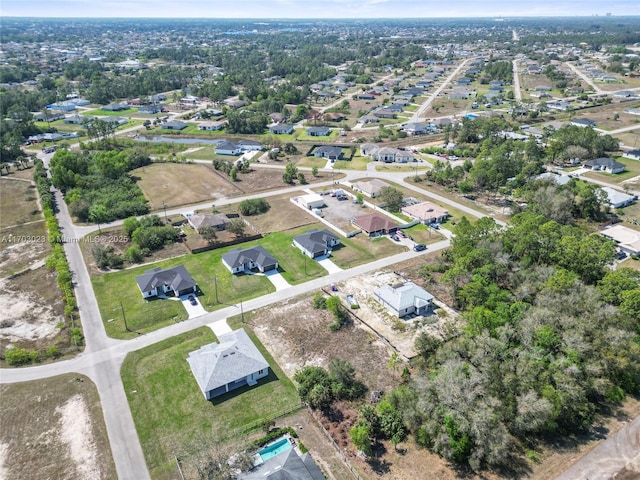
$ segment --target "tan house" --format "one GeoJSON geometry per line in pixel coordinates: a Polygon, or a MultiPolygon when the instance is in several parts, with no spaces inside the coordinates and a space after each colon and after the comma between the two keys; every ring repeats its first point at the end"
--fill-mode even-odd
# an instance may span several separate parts
{"type": "Polygon", "coordinates": [[[425,224],[440,223],[444,222],[448,218],[449,214],[448,211],[430,202],[419,203],[401,208],[401,212],[413,219],[425,224]]]}

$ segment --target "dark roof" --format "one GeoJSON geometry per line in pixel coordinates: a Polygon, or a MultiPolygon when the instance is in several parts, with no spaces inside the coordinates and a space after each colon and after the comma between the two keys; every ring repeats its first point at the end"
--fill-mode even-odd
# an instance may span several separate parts
{"type": "Polygon", "coordinates": [[[301,456],[300,457],[293,448],[280,454],[253,468],[251,471],[242,474],[237,478],[244,480],[325,480],[324,476],[308,453],[301,456]]]}
{"type": "Polygon", "coordinates": [[[183,129],[187,127],[187,125],[185,122],[178,120],[172,120],[163,124],[163,128],[179,129],[183,129]]]}
{"type": "Polygon", "coordinates": [[[354,219],[353,223],[367,232],[387,231],[398,227],[398,225],[385,217],[380,215],[374,214],[368,214],[366,215],[359,216],[354,219]]]}
{"type": "Polygon", "coordinates": [[[329,127],[321,126],[315,126],[307,129],[307,134],[311,134],[310,135],[314,134],[325,135],[329,135],[330,133],[330,129],[329,127]]]}
{"type": "Polygon", "coordinates": [[[327,247],[329,242],[339,240],[338,236],[325,229],[320,230],[316,229],[306,232],[293,238],[295,242],[296,242],[306,250],[314,254],[322,253],[327,247]]]}
{"type": "Polygon", "coordinates": [[[334,157],[339,158],[342,153],[342,148],[335,146],[321,146],[316,149],[314,153],[316,156],[319,155],[325,157],[334,157]]]}
{"type": "Polygon", "coordinates": [[[173,290],[179,291],[196,286],[196,283],[189,273],[183,265],[163,270],[159,267],[145,271],[145,273],[136,277],[136,281],[141,291],[144,292],[150,291],[163,284],[170,285],[173,290]]]}
{"type": "Polygon", "coordinates": [[[575,124],[589,126],[595,126],[596,122],[590,119],[586,118],[576,118],[571,121],[572,124],[575,124]]]}
{"type": "Polygon", "coordinates": [[[602,157],[585,162],[586,166],[594,167],[595,166],[602,166],[614,169],[615,168],[624,168],[624,165],[610,158],[606,157],[602,157]]]}
{"type": "Polygon", "coordinates": [[[239,248],[231,250],[222,256],[223,261],[232,268],[236,268],[249,262],[253,262],[264,267],[275,265],[277,261],[263,246],[255,246],[243,250],[239,248]]]}
{"type": "Polygon", "coordinates": [[[280,132],[284,132],[284,133],[292,131],[294,129],[293,125],[286,124],[282,124],[280,125],[276,125],[272,126],[269,128],[270,132],[275,133],[280,132]]]}
{"type": "Polygon", "coordinates": [[[627,155],[640,156],[640,149],[633,149],[626,152],[627,155]]]}

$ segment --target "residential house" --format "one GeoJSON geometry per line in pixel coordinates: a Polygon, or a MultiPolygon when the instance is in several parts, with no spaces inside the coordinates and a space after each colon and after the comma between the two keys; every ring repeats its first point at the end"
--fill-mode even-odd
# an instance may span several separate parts
{"type": "Polygon", "coordinates": [[[241,151],[245,152],[252,151],[259,151],[263,149],[264,147],[262,143],[254,140],[238,140],[237,144],[241,151]]]}
{"type": "Polygon", "coordinates": [[[382,108],[373,112],[373,115],[379,118],[383,118],[392,119],[396,117],[396,113],[393,111],[387,108],[382,108]]]}
{"type": "Polygon", "coordinates": [[[166,269],[162,269],[158,267],[145,271],[145,273],[136,277],[136,282],[144,298],[148,298],[163,295],[168,293],[172,293],[176,296],[180,296],[196,292],[197,284],[183,265],[178,266],[166,269]]]}
{"type": "Polygon", "coordinates": [[[373,100],[375,99],[375,95],[371,93],[363,93],[356,95],[356,98],[362,100],[373,100]]]}
{"type": "Polygon", "coordinates": [[[344,121],[346,119],[346,115],[345,115],[341,113],[334,112],[330,112],[323,115],[323,118],[325,121],[338,122],[344,121]]]}
{"type": "Polygon", "coordinates": [[[379,122],[379,118],[375,116],[371,115],[364,115],[358,119],[359,122],[364,124],[373,123],[377,123],[379,122]]]}
{"type": "Polygon", "coordinates": [[[250,471],[239,474],[238,480],[325,480],[325,476],[315,463],[308,452],[300,455],[295,448],[290,448],[282,452],[253,467],[250,471]]]}
{"type": "Polygon", "coordinates": [[[293,125],[283,124],[277,124],[279,125],[274,125],[270,127],[269,128],[270,133],[273,134],[292,134],[294,131],[294,127],[293,125]]]}
{"type": "Polygon", "coordinates": [[[245,106],[246,104],[247,103],[242,100],[236,99],[228,99],[223,102],[228,106],[228,107],[236,109],[245,106]]]}
{"type": "Polygon", "coordinates": [[[244,386],[255,386],[259,380],[268,376],[269,372],[269,364],[248,336],[244,329],[239,329],[228,333],[218,335],[218,341],[204,346],[190,353],[187,360],[193,374],[206,400],[209,400],[244,386]]]}
{"type": "Polygon", "coordinates": [[[366,195],[372,198],[375,198],[382,188],[389,187],[390,185],[382,180],[376,179],[370,179],[372,180],[367,180],[353,183],[352,186],[355,191],[361,192],[366,195]]]}
{"type": "Polygon", "coordinates": [[[627,194],[614,189],[610,187],[602,187],[601,190],[605,192],[607,196],[608,204],[613,208],[623,208],[629,206],[637,201],[637,196],[627,194]]]}
{"type": "Polygon", "coordinates": [[[398,225],[385,216],[375,213],[355,217],[352,221],[352,223],[366,233],[368,236],[373,237],[383,235],[388,233],[390,234],[396,231],[398,227],[398,225]]]}
{"type": "Polygon", "coordinates": [[[188,222],[190,226],[199,232],[201,229],[210,227],[219,231],[224,230],[229,222],[229,218],[223,214],[210,214],[207,213],[203,214],[194,214],[187,217],[188,222]]]}
{"type": "Polygon", "coordinates": [[[240,155],[242,152],[240,148],[236,143],[228,141],[224,141],[219,143],[215,147],[215,153],[221,155],[234,155],[232,156],[240,155]]]}
{"type": "Polygon", "coordinates": [[[338,160],[342,158],[343,152],[341,147],[335,146],[320,146],[314,150],[313,154],[315,157],[328,159],[332,161],[338,160]]]}
{"type": "Polygon", "coordinates": [[[64,118],[63,123],[68,124],[82,125],[83,123],[91,121],[93,120],[97,117],[90,116],[72,115],[64,118]]]}
{"type": "Polygon", "coordinates": [[[227,122],[223,120],[221,121],[200,122],[198,125],[198,130],[207,131],[218,131],[224,129],[227,123],[227,122]]]}
{"type": "Polygon", "coordinates": [[[101,121],[105,123],[110,124],[116,127],[128,123],[128,119],[124,117],[121,117],[111,116],[109,117],[104,117],[100,119],[101,121]]]}
{"type": "Polygon", "coordinates": [[[152,104],[150,105],[143,105],[138,108],[138,113],[145,114],[154,114],[159,113],[162,111],[162,107],[160,105],[152,104]]]}
{"type": "Polygon", "coordinates": [[[186,128],[188,124],[180,120],[170,120],[163,124],[162,123],[162,128],[164,129],[179,130],[177,131],[182,130],[186,128]]]}
{"type": "Polygon", "coordinates": [[[306,131],[307,135],[312,136],[329,136],[331,132],[331,128],[324,126],[315,126],[308,128],[306,131]]]}
{"type": "Polygon", "coordinates": [[[409,135],[422,135],[428,133],[428,128],[426,124],[422,123],[411,122],[406,124],[401,129],[409,135]]]}
{"type": "Polygon", "coordinates": [[[256,268],[261,272],[273,270],[278,268],[278,263],[276,259],[268,253],[264,247],[260,246],[256,246],[244,249],[233,249],[222,256],[222,263],[234,274],[248,272],[256,268]]]}
{"type": "Polygon", "coordinates": [[[41,122],[52,122],[66,118],[63,112],[55,113],[51,111],[46,111],[45,113],[39,112],[34,115],[34,120],[41,122]]]}
{"type": "Polygon", "coordinates": [[[448,211],[430,202],[424,202],[416,204],[402,207],[401,211],[406,215],[425,224],[440,223],[444,222],[449,216],[448,211]]]}
{"type": "Polygon", "coordinates": [[[397,149],[392,147],[380,147],[374,144],[366,143],[361,145],[361,154],[364,156],[370,156],[373,160],[388,163],[398,162],[399,163],[406,163],[415,159],[414,155],[411,151],[397,149]]]}
{"type": "Polygon", "coordinates": [[[615,241],[620,249],[631,255],[635,255],[640,254],[640,232],[637,231],[623,225],[616,225],[605,229],[600,232],[602,235],[615,241]]]}
{"type": "Polygon", "coordinates": [[[584,163],[584,167],[596,171],[604,171],[613,174],[622,173],[625,169],[625,165],[618,162],[610,158],[606,157],[602,157],[596,159],[590,160],[584,163]]]}
{"type": "Polygon", "coordinates": [[[640,160],[640,149],[635,149],[627,151],[623,155],[624,157],[636,160],[640,160]]]}
{"type": "Polygon", "coordinates": [[[586,118],[575,118],[571,120],[570,124],[576,126],[582,127],[584,128],[588,127],[592,128],[596,126],[596,122],[590,119],[586,118]]]}
{"type": "Polygon", "coordinates": [[[52,104],[47,105],[47,109],[50,110],[60,111],[64,112],[73,111],[77,109],[77,103],[71,100],[56,102],[52,104]]]}
{"type": "Polygon", "coordinates": [[[105,111],[114,111],[112,112],[127,110],[129,109],[129,106],[125,104],[121,103],[114,103],[103,106],[101,109],[105,111]]]}
{"type": "Polygon", "coordinates": [[[332,248],[340,244],[338,236],[325,229],[320,230],[314,229],[297,236],[293,240],[293,245],[301,250],[303,254],[311,258],[315,258],[319,256],[326,255],[330,252],[332,248]]]}
{"type": "Polygon", "coordinates": [[[423,315],[427,314],[432,308],[434,296],[414,283],[409,281],[403,284],[394,286],[386,285],[374,290],[374,298],[388,310],[390,314],[394,315],[400,318],[410,314],[423,315]]]}

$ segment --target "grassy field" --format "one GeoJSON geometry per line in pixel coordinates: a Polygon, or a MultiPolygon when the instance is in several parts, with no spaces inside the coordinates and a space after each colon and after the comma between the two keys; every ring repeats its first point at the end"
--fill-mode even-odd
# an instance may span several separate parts
{"type": "Polygon", "coordinates": [[[372,239],[363,234],[359,234],[351,238],[340,238],[342,246],[334,248],[331,255],[332,261],[341,268],[346,269],[353,267],[392,255],[406,251],[406,247],[400,245],[384,237],[380,237],[372,239]]]}
{"type": "Polygon", "coordinates": [[[294,162],[298,167],[306,167],[313,168],[311,167],[324,168],[327,163],[327,159],[310,156],[304,156],[294,162]]]}
{"type": "Polygon", "coordinates": [[[296,405],[299,400],[294,386],[251,332],[247,331],[271,367],[270,375],[255,387],[244,387],[213,401],[206,401],[191,372],[186,358],[190,352],[217,339],[209,328],[202,328],[167,340],[128,355],[123,364],[121,374],[137,430],[152,479],[175,479],[177,474],[174,454],[183,458],[195,442],[200,442],[202,438],[210,439],[212,444],[231,439],[238,440],[242,437],[241,428],[296,405]]]}
{"type": "MultiPolygon", "coordinates": [[[[92,478],[115,479],[116,475],[98,393],[94,385],[87,377],[77,374],[68,374],[37,381],[0,385],[0,442],[3,446],[2,478],[23,480],[75,478],[92,478]],[[88,428],[84,435],[68,423],[68,414],[64,420],[59,409],[79,397],[85,408],[75,412],[78,421],[88,420],[88,428]],[[78,453],[74,447],[60,439],[60,434],[71,435],[89,450],[95,453],[94,461],[85,462],[83,466],[86,470],[83,474],[72,456],[78,453]]],[[[85,460],[90,460],[85,454],[85,460]]]]}
{"type": "Polygon", "coordinates": [[[634,177],[640,175],[640,161],[635,160],[622,157],[614,158],[617,162],[624,164],[626,168],[624,172],[616,174],[612,174],[600,172],[589,172],[584,174],[584,176],[611,183],[617,184],[634,177]]]}
{"type": "MultiPolygon", "coordinates": [[[[326,136],[311,136],[307,135],[306,131],[301,131],[297,138],[298,141],[305,141],[320,142],[320,143],[335,139],[339,135],[339,131],[336,129],[330,130],[330,135],[326,136]]],[[[283,135],[279,135],[279,138],[285,136],[283,135]]]]}
{"type": "Polygon", "coordinates": [[[128,108],[128,109],[117,111],[109,111],[101,109],[90,110],[88,111],[83,111],[80,115],[87,116],[126,116],[131,115],[137,113],[138,110],[134,108],[128,108]]]}
{"type": "Polygon", "coordinates": [[[414,163],[400,164],[394,163],[390,164],[384,163],[376,165],[376,171],[389,172],[408,172],[428,170],[429,168],[425,163],[417,162],[412,162],[414,163]]]}
{"type": "Polygon", "coordinates": [[[106,274],[92,279],[94,289],[107,334],[114,338],[131,338],[140,333],[148,332],[187,318],[187,314],[180,301],[172,300],[145,300],[140,293],[135,280],[136,276],[153,267],[168,268],[183,264],[198,284],[198,297],[204,308],[210,310],[236,303],[241,299],[246,300],[272,292],[274,288],[266,277],[257,275],[232,275],[221,261],[221,256],[233,247],[226,247],[197,254],[190,254],[141,267],[106,274]],[[132,332],[126,332],[119,303],[123,305],[129,328],[132,332]],[[220,303],[216,302],[216,290],[218,299],[220,303]]]}
{"type": "Polygon", "coordinates": [[[170,207],[215,200],[219,198],[241,194],[243,192],[233,184],[216,173],[210,165],[198,164],[156,163],[132,170],[131,175],[139,178],[138,184],[148,201],[151,210],[159,210],[163,208],[163,202],[170,207]]]}
{"type": "Polygon", "coordinates": [[[351,160],[339,160],[334,163],[334,168],[337,170],[341,169],[354,170],[366,170],[368,164],[373,160],[369,157],[364,157],[356,154],[351,160]]]}
{"type": "Polygon", "coordinates": [[[35,188],[30,182],[3,177],[0,180],[0,211],[2,211],[2,215],[0,215],[0,228],[4,228],[29,222],[37,221],[43,219],[36,200],[38,194],[35,188]]]}

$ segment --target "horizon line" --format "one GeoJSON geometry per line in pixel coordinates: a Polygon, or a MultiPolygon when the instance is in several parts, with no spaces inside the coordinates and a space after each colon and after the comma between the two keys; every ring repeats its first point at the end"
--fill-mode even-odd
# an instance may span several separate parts
{"type": "Polygon", "coordinates": [[[197,20],[382,20],[386,19],[395,20],[414,20],[451,19],[508,19],[531,18],[605,18],[640,17],[640,14],[616,14],[554,15],[529,15],[525,14],[517,15],[497,15],[449,16],[411,17],[391,17],[387,16],[373,17],[344,17],[340,16],[330,17],[211,17],[169,16],[113,16],[41,16],[5,15],[0,14],[0,18],[9,19],[74,19],[78,20],[85,19],[105,19],[103,20],[116,19],[122,20],[129,19],[174,19],[197,20]]]}

